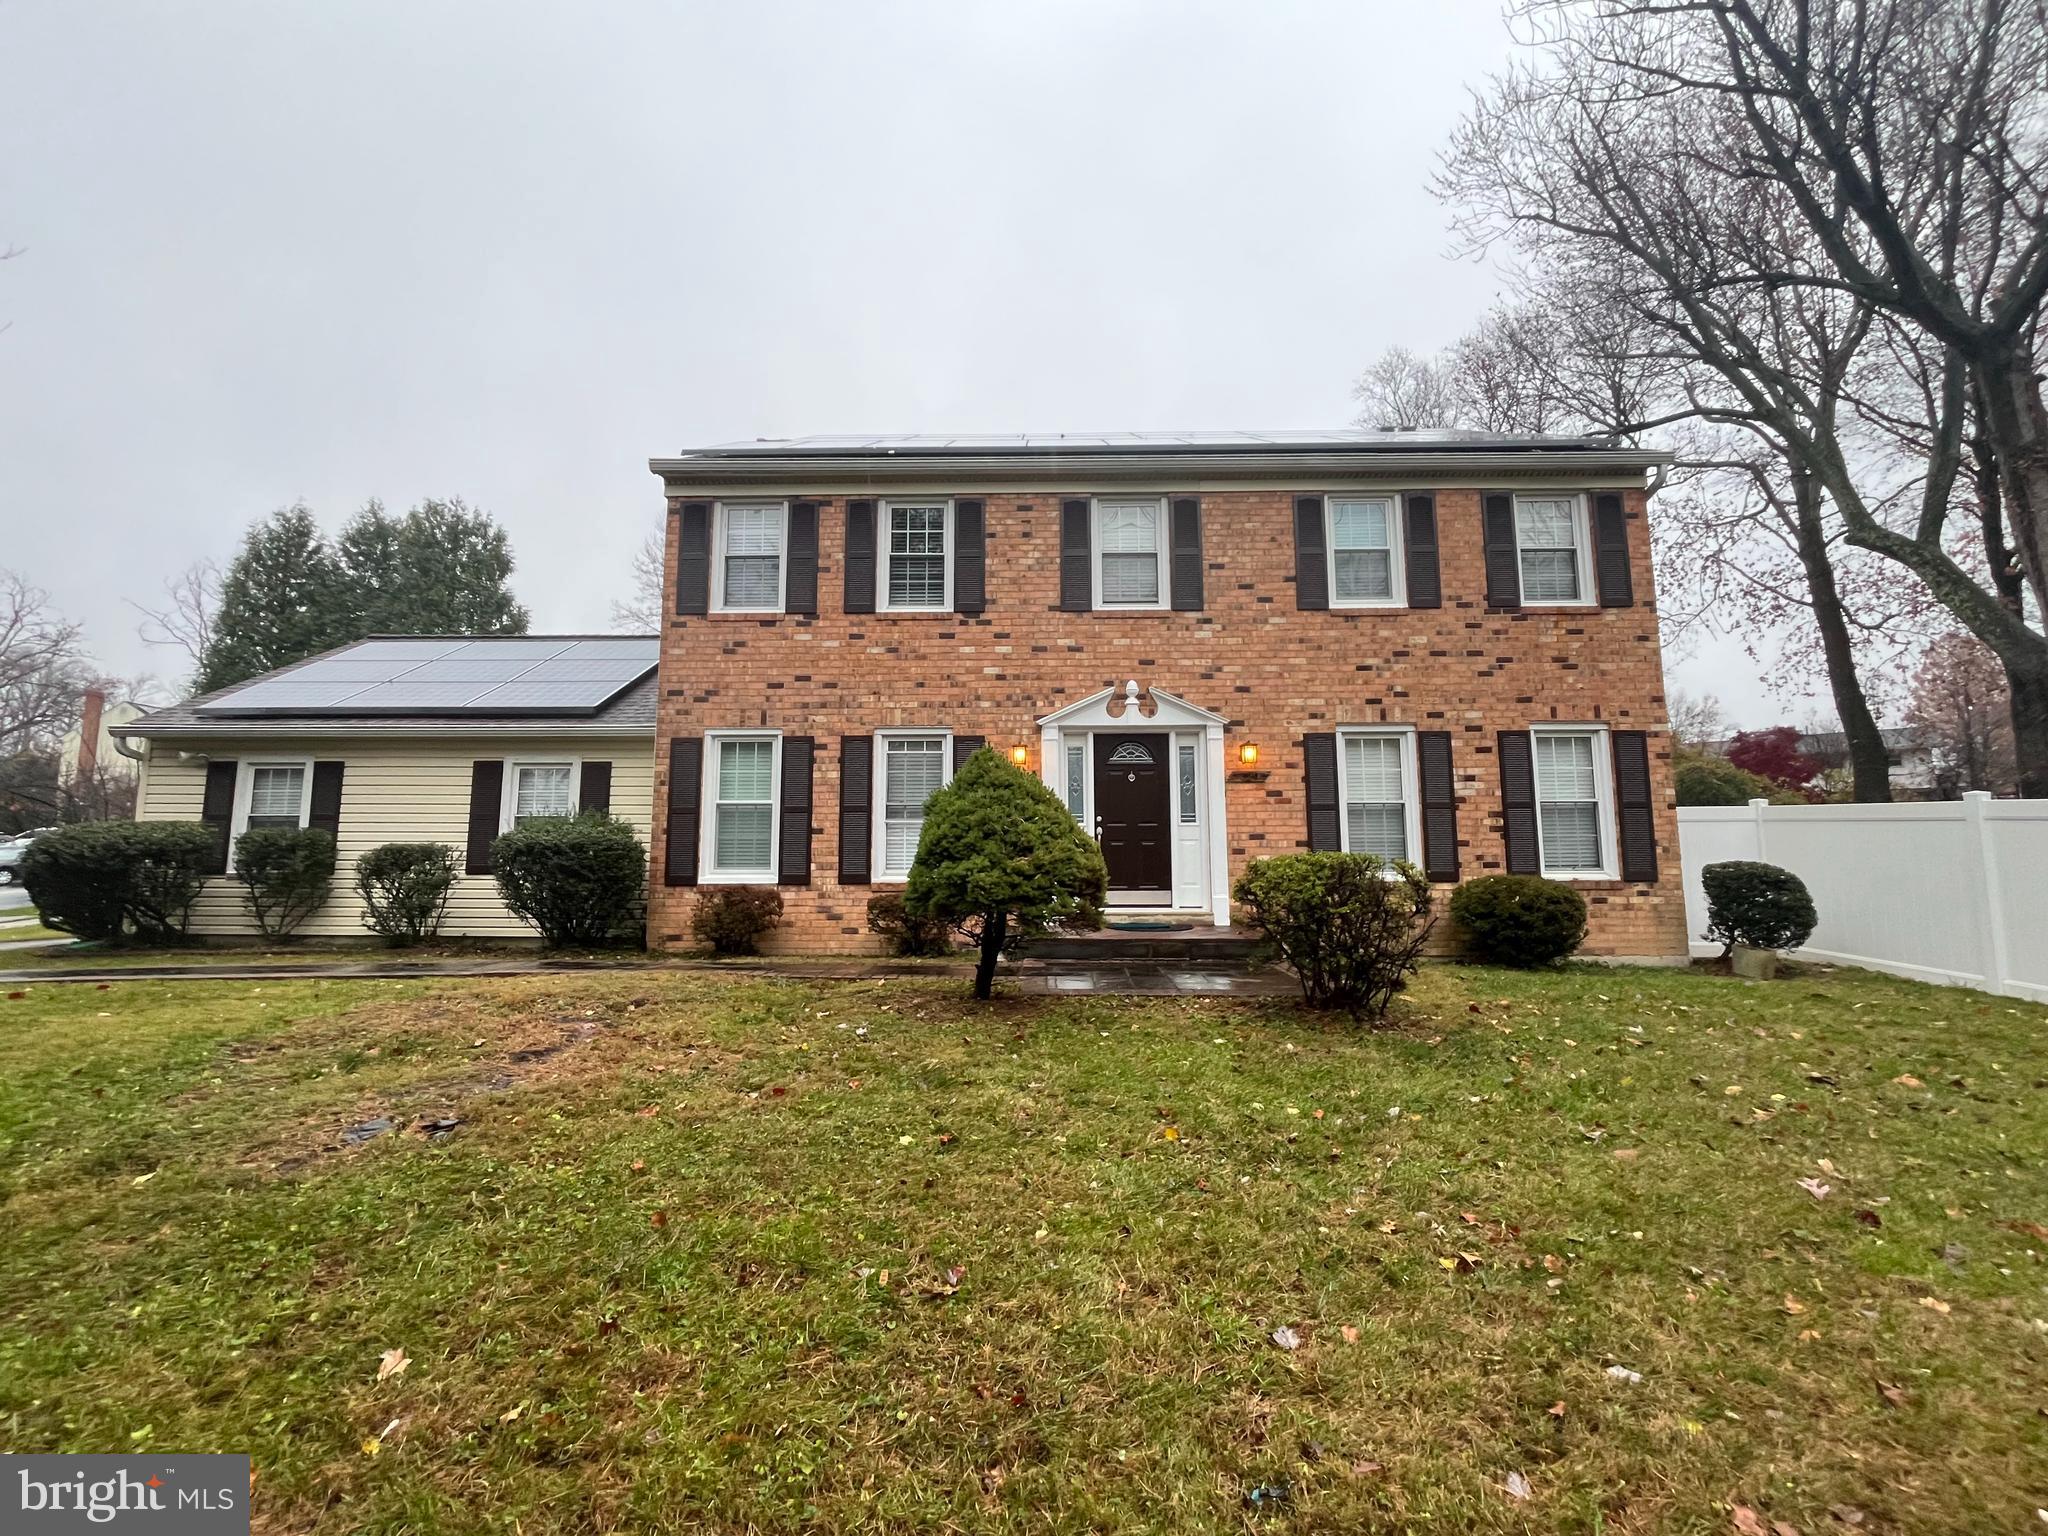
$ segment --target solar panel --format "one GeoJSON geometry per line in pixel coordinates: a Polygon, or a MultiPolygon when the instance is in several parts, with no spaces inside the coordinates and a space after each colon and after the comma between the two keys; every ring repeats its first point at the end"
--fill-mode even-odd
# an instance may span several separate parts
{"type": "Polygon", "coordinates": [[[374,639],[252,682],[197,707],[200,713],[220,715],[354,715],[573,714],[594,712],[658,664],[658,639],[646,637],[580,639],[484,637],[467,640],[374,639]]]}

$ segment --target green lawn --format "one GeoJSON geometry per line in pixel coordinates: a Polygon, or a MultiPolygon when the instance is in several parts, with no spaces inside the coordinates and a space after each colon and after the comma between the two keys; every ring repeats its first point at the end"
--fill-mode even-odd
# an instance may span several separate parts
{"type": "Polygon", "coordinates": [[[0,1450],[243,1449],[255,1458],[258,1529],[281,1532],[971,1530],[1730,1532],[1738,1505],[1807,1533],[2033,1530],[2048,1491],[2048,1010],[1845,971],[1760,986],[1696,974],[1578,968],[1548,978],[1443,966],[1425,972],[1390,1032],[1357,1035],[1277,1006],[1172,1000],[964,1002],[957,979],[839,983],[680,973],[424,982],[41,984],[0,1001],[0,1450]],[[353,1148],[340,1133],[378,1115],[399,1128],[353,1148]],[[447,1114],[462,1123],[438,1141],[408,1127],[447,1114]]]}

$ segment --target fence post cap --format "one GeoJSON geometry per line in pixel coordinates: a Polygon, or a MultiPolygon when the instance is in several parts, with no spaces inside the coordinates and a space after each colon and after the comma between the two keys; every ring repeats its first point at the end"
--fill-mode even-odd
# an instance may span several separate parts
{"type": "Polygon", "coordinates": [[[1960,797],[1965,801],[1987,802],[1994,798],[1990,791],[1975,790],[1973,791],[1964,791],[1960,797]]]}
{"type": "Polygon", "coordinates": [[[1746,803],[1753,808],[1764,808],[1768,807],[1770,803],[1767,799],[1760,797],[1753,797],[1746,803]]]}

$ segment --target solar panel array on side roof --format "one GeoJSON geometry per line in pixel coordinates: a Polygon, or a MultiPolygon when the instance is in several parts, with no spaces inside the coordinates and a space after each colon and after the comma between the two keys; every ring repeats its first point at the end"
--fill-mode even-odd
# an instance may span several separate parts
{"type": "Polygon", "coordinates": [[[659,644],[653,637],[580,639],[526,637],[434,640],[373,639],[238,688],[197,707],[200,713],[219,715],[587,714],[595,711],[657,665],[659,644]]]}

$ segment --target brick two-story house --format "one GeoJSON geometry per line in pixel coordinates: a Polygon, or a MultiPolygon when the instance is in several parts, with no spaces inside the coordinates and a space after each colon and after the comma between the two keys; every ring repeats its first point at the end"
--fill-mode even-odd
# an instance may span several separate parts
{"type": "Polygon", "coordinates": [[[1578,884],[1592,909],[1588,954],[1653,957],[1686,955],[1666,712],[1645,507],[1664,455],[1585,439],[1344,432],[971,438],[811,438],[734,444],[652,461],[668,498],[666,621],[661,654],[650,943],[683,946],[698,886],[719,882],[778,884],[786,909],[772,949],[866,949],[865,901],[908,873],[925,797],[984,742],[1040,775],[1103,844],[1115,909],[1229,924],[1231,882],[1250,859],[1304,848],[1351,848],[1407,857],[1444,884],[1495,871],[1536,871],[1578,884]]]}

